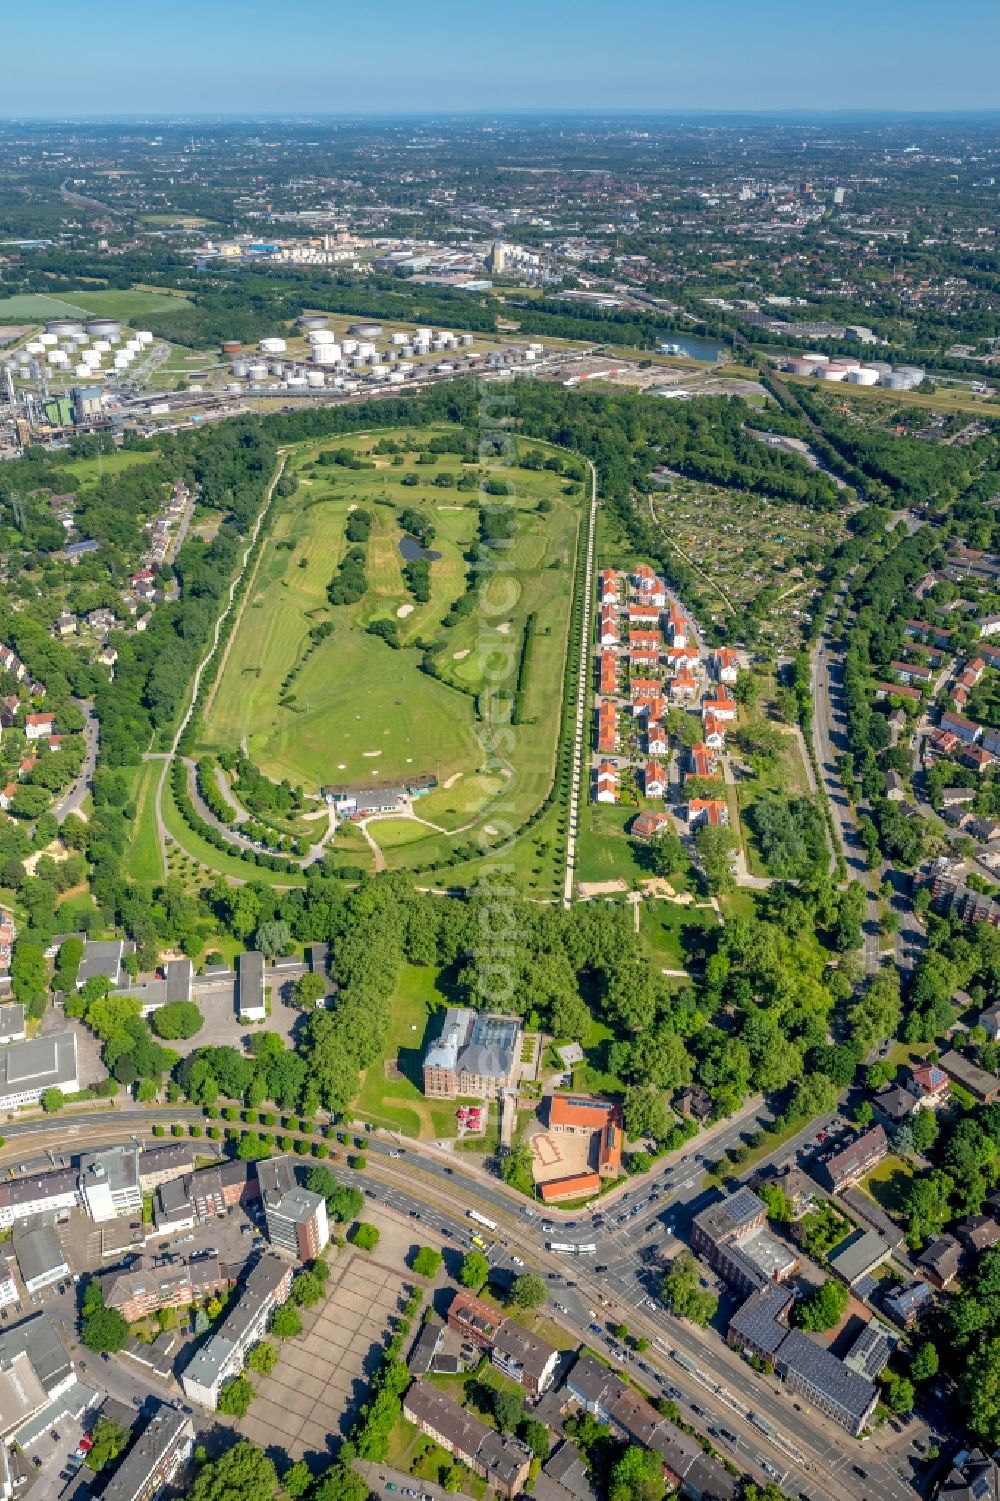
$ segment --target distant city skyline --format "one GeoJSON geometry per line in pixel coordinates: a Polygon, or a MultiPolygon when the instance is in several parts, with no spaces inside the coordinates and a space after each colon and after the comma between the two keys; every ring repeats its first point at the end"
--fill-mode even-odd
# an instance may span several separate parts
{"type": "Polygon", "coordinates": [[[8,7],[4,22],[5,76],[0,111],[5,119],[176,115],[387,114],[610,110],[766,113],[786,111],[971,112],[997,110],[996,58],[1000,50],[1000,7],[995,0],[965,0],[944,10],[936,0],[879,0],[875,5],[808,6],[797,0],[722,0],[698,8],[657,0],[618,0],[614,6],[592,0],[509,0],[501,7],[473,7],[464,0],[384,0],[377,6],[350,8],[333,0],[296,0],[286,8],[267,0],[174,0],[168,8],[105,0],[90,9],[73,0],[50,0],[43,10],[8,7]]]}

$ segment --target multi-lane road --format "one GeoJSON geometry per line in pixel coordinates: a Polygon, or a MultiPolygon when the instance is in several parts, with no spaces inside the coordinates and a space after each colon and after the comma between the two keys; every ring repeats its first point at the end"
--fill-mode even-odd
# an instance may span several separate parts
{"type": "MultiPolygon", "coordinates": [[[[432,1235],[464,1251],[476,1231],[487,1238],[487,1253],[495,1266],[535,1271],[546,1279],[553,1316],[573,1334],[618,1363],[654,1396],[672,1397],[695,1429],[709,1434],[719,1451],[763,1482],[780,1476],[784,1491],[816,1501],[914,1500],[910,1480],[919,1480],[919,1457],[911,1439],[927,1442],[923,1425],[911,1424],[912,1437],[894,1454],[883,1433],[863,1447],[744,1361],[713,1330],[701,1331],[668,1315],[657,1297],[663,1253],[680,1244],[694,1215],[710,1196],[704,1182],[705,1151],[695,1150],[572,1218],[552,1212],[546,1217],[485,1174],[468,1172],[458,1160],[375,1137],[369,1141],[367,1168],[361,1175],[334,1162],[327,1165],[347,1183],[363,1186],[373,1201],[413,1222],[414,1236],[432,1235]],[[626,1350],[610,1332],[618,1322],[651,1342],[644,1354],[626,1350]],[[567,1256],[550,1251],[551,1242],[594,1245],[593,1253],[567,1256]],[[469,1223],[469,1207],[493,1222],[493,1229],[469,1223]],[[774,1436],[765,1434],[749,1414],[765,1421],[774,1436]]],[[[39,1121],[10,1126],[0,1163],[44,1167],[53,1156],[148,1134],[149,1112],[131,1109],[73,1121],[39,1121]]],[[[780,1149],[782,1157],[795,1154],[835,1121],[833,1117],[810,1125],[780,1149]]],[[[731,1128],[714,1139],[710,1155],[716,1156],[757,1123],[755,1117],[731,1128]]],[[[177,1121],[201,1119],[200,1111],[174,1109],[177,1121]]]]}

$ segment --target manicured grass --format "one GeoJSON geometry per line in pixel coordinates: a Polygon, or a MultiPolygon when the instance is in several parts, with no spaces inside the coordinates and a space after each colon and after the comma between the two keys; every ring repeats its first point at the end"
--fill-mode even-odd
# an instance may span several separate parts
{"type": "Polygon", "coordinates": [[[38,322],[61,316],[70,317],[94,315],[141,322],[143,314],[160,311],[175,304],[176,298],[166,293],[111,289],[99,290],[81,288],[76,291],[67,292],[64,297],[51,297],[46,294],[22,294],[0,300],[0,322],[38,322]]]}
{"type": "Polygon", "coordinates": [[[616,1037],[611,1028],[596,1020],[592,1020],[587,1035],[581,1042],[587,1059],[573,1070],[573,1088],[576,1092],[589,1094],[620,1093],[624,1087],[622,1081],[607,1070],[607,1049],[616,1037]]]}
{"type": "Polygon", "coordinates": [[[132,838],[126,854],[126,871],[133,880],[143,883],[154,883],[164,880],[163,861],[158,838],[156,815],[156,784],[164,768],[161,762],[147,762],[141,768],[133,794],[136,810],[132,826],[132,838]]]}
{"type": "MultiPolygon", "coordinates": [[[[315,789],[328,782],[384,783],[432,773],[439,785],[417,803],[417,814],[440,829],[389,824],[383,835],[391,866],[427,866],[448,860],[458,845],[487,850],[536,808],[551,788],[559,726],[558,705],[566,658],[574,565],[582,514],[581,495],[564,496],[565,478],[548,470],[498,469],[513,487],[515,534],[507,556],[515,566],[485,587],[477,610],[452,629],[441,624],[465,589],[466,555],[478,532],[478,494],[432,484],[435,475],[464,473],[457,456],[441,455],[433,466],[415,463],[427,436],[388,435],[408,447],[401,466],[373,454],[377,468],[356,470],[314,463],[318,449],[304,448],[289,462],[300,488],[275,514],[253,586],[219,681],[206,707],[200,742],[205,749],[233,746],[246,737],[252,758],[266,773],[315,789]],[[507,671],[512,692],[528,614],[536,621],[521,719],[510,736],[509,769],[488,767],[492,733],[476,720],[477,694],[507,671]],[[398,512],[405,506],[422,510],[434,527],[431,598],[399,618],[398,609],[415,604],[403,579],[398,512]],[[330,606],[325,591],[347,546],[345,528],[349,512],[360,505],[372,514],[373,528],[365,548],[367,592],[355,605],[330,606]],[[366,630],[377,619],[395,620],[402,649],[394,650],[366,630]],[[334,626],[332,634],[310,649],[309,629],[324,621],[334,626]],[[436,676],[420,669],[429,646],[436,676]]],[[[523,858],[537,865],[538,894],[552,895],[556,876],[538,842],[523,858]]],[[[369,454],[379,435],[345,441],[369,454]]]]}
{"type": "Polygon", "coordinates": [[[398,1066],[401,1077],[388,1078],[382,1061],[375,1063],[366,1072],[354,1108],[356,1116],[413,1137],[429,1138],[455,1134],[454,1111],[432,1106],[422,1093],[422,1060],[430,1016],[434,1010],[448,1003],[439,985],[439,972],[432,968],[404,965],[391,1003],[392,1025],[384,1053],[385,1062],[398,1066]]]}
{"type": "Polygon", "coordinates": [[[640,936],[650,957],[663,968],[688,968],[692,951],[697,949],[705,933],[718,927],[718,919],[714,910],[709,906],[682,906],[667,900],[647,900],[642,903],[640,911],[640,936]]]}
{"type": "MultiPolygon", "coordinates": [[[[588,801],[580,809],[580,829],[577,845],[576,874],[577,882],[599,882],[622,878],[631,886],[651,873],[640,863],[636,848],[627,831],[639,811],[637,807],[598,804],[588,801]]],[[[589,799],[590,794],[585,779],[583,795],[589,799]]]]}
{"type": "Polygon", "coordinates": [[[863,1180],[862,1186],[885,1212],[897,1219],[903,1212],[905,1191],[913,1175],[913,1168],[903,1159],[889,1155],[863,1180]]]}

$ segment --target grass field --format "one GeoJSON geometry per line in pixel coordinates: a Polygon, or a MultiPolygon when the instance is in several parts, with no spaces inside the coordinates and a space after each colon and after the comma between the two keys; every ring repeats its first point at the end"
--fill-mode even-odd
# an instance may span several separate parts
{"type": "Polygon", "coordinates": [[[39,322],[58,317],[103,316],[126,320],[141,320],[143,314],[159,311],[174,304],[176,297],[165,293],[124,290],[97,290],[83,288],[60,297],[52,297],[45,294],[21,294],[0,300],[0,323],[39,322]]]}
{"type": "MultiPolygon", "coordinates": [[[[276,780],[286,776],[311,792],[328,782],[390,783],[423,774],[435,775],[438,785],[413,810],[433,828],[393,820],[384,827],[388,863],[422,866],[449,858],[456,838],[485,849],[536,808],[551,786],[559,725],[557,705],[566,655],[575,556],[583,511],[579,485],[566,497],[564,477],[549,471],[505,467],[501,473],[514,489],[515,538],[506,555],[514,566],[483,587],[478,608],[453,628],[441,626],[451,607],[465,592],[468,550],[478,535],[479,495],[433,484],[436,474],[462,475],[459,458],[442,454],[432,466],[416,463],[424,439],[393,433],[407,453],[398,467],[378,455],[374,470],[315,464],[316,449],[304,449],[289,463],[299,489],[277,510],[240,623],[206,706],[199,739],[203,750],[246,743],[253,761],[276,780]],[[521,721],[490,766],[492,731],[476,719],[483,690],[496,681],[512,693],[528,614],[536,620],[521,721]],[[415,604],[403,576],[398,513],[406,506],[419,509],[435,527],[429,601],[415,604]],[[367,591],[357,604],[330,606],[326,589],[349,545],[344,532],[351,509],[361,506],[374,517],[365,552],[367,591]],[[377,619],[395,621],[401,649],[393,649],[366,629],[377,619]],[[315,646],[308,631],[322,622],[332,625],[332,634],[315,646]],[[434,675],[421,669],[427,652],[433,657],[434,675]]],[[[369,453],[378,438],[368,434],[349,445],[369,453]]],[[[370,830],[378,841],[382,826],[376,822],[370,830]]]]}
{"type": "Polygon", "coordinates": [[[435,1010],[447,1004],[448,998],[439,986],[439,973],[433,969],[405,965],[392,999],[392,1025],[384,1054],[385,1064],[381,1059],[367,1070],[354,1108],[357,1117],[411,1137],[427,1139],[454,1136],[455,1128],[455,1106],[428,1101],[422,1093],[422,1059],[429,1018],[435,1010]]]}
{"type": "Polygon", "coordinates": [[[161,762],[147,762],[140,768],[133,795],[136,811],[132,829],[132,839],[126,854],[125,866],[127,874],[136,882],[155,883],[163,880],[164,872],[158,837],[155,802],[157,781],[163,769],[161,762]]]}
{"type": "Polygon", "coordinates": [[[124,450],[100,455],[94,458],[76,459],[60,465],[60,468],[74,479],[78,485],[83,485],[105,476],[112,476],[134,467],[154,462],[160,457],[158,453],[135,450],[124,450]]]}
{"type": "Polygon", "coordinates": [[[667,900],[649,900],[643,902],[640,911],[640,935],[643,946],[650,958],[662,968],[688,968],[693,958],[697,958],[706,933],[713,931],[719,926],[717,915],[711,906],[682,906],[667,900]]]}

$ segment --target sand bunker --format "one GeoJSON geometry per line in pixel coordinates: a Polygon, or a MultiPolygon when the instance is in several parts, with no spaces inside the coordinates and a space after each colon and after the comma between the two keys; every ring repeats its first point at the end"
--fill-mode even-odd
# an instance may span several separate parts
{"type": "Polygon", "coordinates": [[[381,756],[382,752],[381,750],[370,750],[363,753],[363,757],[370,758],[381,756]]]}
{"type": "Polygon", "coordinates": [[[444,789],[449,789],[465,774],[461,771],[457,771],[451,775],[441,784],[444,789]]]}
{"type": "Polygon", "coordinates": [[[467,648],[454,653],[453,656],[453,660],[459,661],[463,660],[469,656],[471,652],[471,648],[467,648]]]}
{"type": "Polygon", "coordinates": [[[398,607],[396,614],[397,618],[404,619],[413,613],[415,606],[411,603],[407,603],[398,607]]]}

